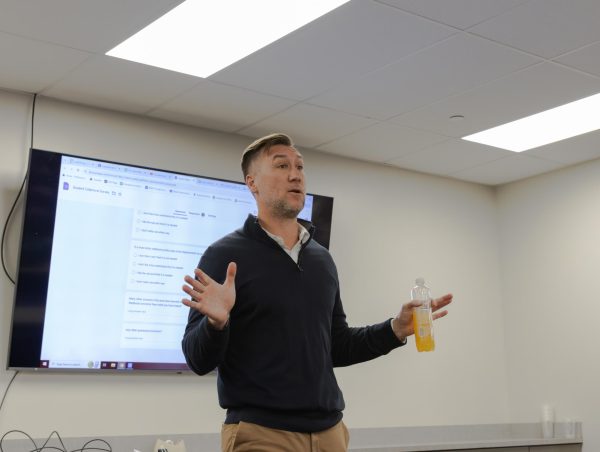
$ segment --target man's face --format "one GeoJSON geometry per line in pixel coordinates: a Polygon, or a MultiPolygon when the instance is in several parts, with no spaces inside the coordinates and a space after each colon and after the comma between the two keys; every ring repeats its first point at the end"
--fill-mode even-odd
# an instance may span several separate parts
{"type": "Polygon", "coordinates": [[[274,145],[267,151],[261,153],[251,164],[246,179],[246,183],[257,200],[259,212],[266,212],[278,218],[295,218],[304,207],[305,197],[305,178],[303,168],[304,166],[302,156],[295,148],[283,145],[274,145]]]}

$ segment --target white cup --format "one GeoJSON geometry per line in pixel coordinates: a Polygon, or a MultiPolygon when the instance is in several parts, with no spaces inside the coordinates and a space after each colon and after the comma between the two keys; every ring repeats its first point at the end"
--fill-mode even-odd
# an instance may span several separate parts
{"type": "Polygon", "coordinates": [[[572,419],[566,418],[564,421],[564,437],[568,439],[572,439],[575,438],[576,434],[576,424],[574,420],[572,419]]]}
{"type": "Polygon", "coordinates": [[[554,438],[554,410],[552,406],[546,404],[542,406],[541,416],[542,438],[554,438]]]}

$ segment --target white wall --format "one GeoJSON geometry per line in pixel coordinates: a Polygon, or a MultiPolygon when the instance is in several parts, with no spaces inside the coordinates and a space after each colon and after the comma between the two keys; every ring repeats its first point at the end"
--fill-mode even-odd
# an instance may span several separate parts
{"type": "MultiPolygon", "coordinates": [[[[430,425],[508,422],[509,418],[503,311],[500,283],[496,197],[491,188],[335,157],[303,150],[307,166],[309,190],[335,197],[331,250],[338,265],[344,303],[351,324],[358,325],[381,321],[395,314],[407,297],[415,276],[424,276],[438,295],[451,290],[456,299],[450,316],[436,324],[437,350],[429,354],[417,354],[412,340],[407,346],[373,362],[338,370],[337,374],[348,403],[344,418],[350,427],[430,425]]],[[[213,432],[218,431],[224,415],[217,403],[214,377],[48,374],[22,373],[17,376],[0,415],[0,433],[16,427],[43,438],[56,429],[64,436],[213,432]]],[[[239,154],[250,139],[39,98],[35,123],[35,147],[224,178],[240,180],[239,154]]],[[[30,96],[0,91],[0,218],[4,219],[25,170],[27,158],[30,96]]],[[[12,287],[4,277],[0,277],[0,349],[7,350],[12,287]]],[[[13,251],[18,237],[18,226],[13,225],[8,238],[13,251]]],[[[0,369],[0,392],[13,374],[0,369]]],[[[16,250],[8,259],[13,275],[16,264],[16,250]]],[[[2,351],[0,366],[5,367],[6,357],[2,351]]]]}
{"type": "Polygon", "coordinates": [[[600,366],[597,331],[600,314],[600,159],[504,187],[498,191],[501,245],[501,263],[504,293],[503,299],[508,363],[509,400],[511,419],[518,421],[539,420],[542,403],[554,405],[557,419],[573,418],[584,422],[585,451],[600,451],[600,366]]]}

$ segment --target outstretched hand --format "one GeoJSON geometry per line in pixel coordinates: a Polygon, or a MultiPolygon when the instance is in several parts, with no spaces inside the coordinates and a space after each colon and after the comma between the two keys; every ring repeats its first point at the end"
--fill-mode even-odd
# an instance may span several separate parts
{"type": "Polygon", "coordinates": [[[228,266],[225,280],[223,284],[218,283],[201,270],[197,268],[194,272],[196,278],[187,275],[183,278],[187,284],[182,287],[183,291],[187,293],[190,297],[181,299],[184,305],[196,310],[207,317],[207,319],[213,327],[220,330],[225,327],[229,319],[229,314],[235,303],[236,294],[235,287],[236,264],[232,261],[228,266]]]}
{"type": "MultiPolygon", "coordinates": [[[[398,314],[391,322],[392,328],[397,337],[401,340],[413,334],[414,334],[413,319],[413,308],[420,306],[421,302],[413,300],[403,305],[400,312],[398,314]]],[[[449,312],[446,310],[440,310],[452,302],[453,294],[447,294],[439,298],[432,300],[432,304],[433,320],[446,316],[449,312]]]]}

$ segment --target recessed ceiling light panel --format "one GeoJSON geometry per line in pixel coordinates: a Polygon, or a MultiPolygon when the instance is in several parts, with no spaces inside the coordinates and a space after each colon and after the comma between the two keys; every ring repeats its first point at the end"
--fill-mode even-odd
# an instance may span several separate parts
{"type": "Polygon", "coordinates": [[[557,107],[514,121],[464,137],[463,139],[516,152],[520,152],[589,132],[600,129],[600,93],[557,107]]]}
{"type": "Polygon", "coordinates": [[[348,0],[236,0],[229,1],[214,0],[187,0],[108,52],[107,55],[196,76],[205,78],[284,36],[347,2],[348,0]]]}

